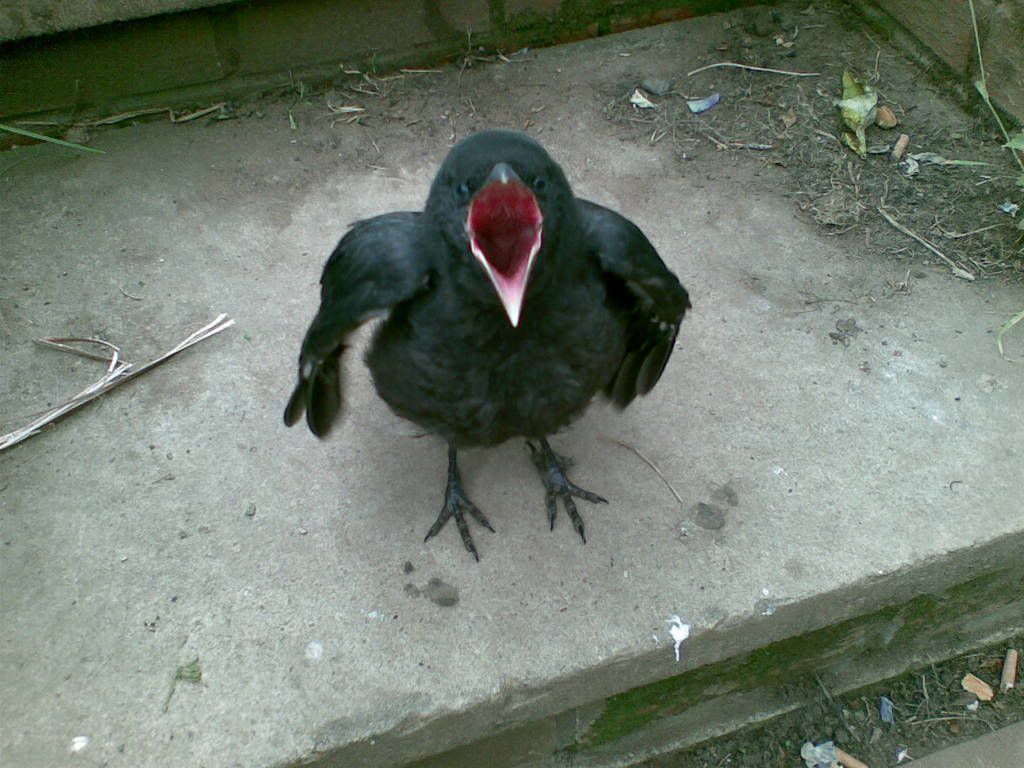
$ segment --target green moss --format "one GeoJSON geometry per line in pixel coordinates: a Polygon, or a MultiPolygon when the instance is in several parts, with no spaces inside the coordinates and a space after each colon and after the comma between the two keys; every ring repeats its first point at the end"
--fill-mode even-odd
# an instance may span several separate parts
{"type": "Polygon", "coordinates": [[[604,711],[591,726],[587,734],[567,751],[577,751],[616,741],[664,718],[680,714],[696,704],[724,695],[784,682],[794,682],[823,666],[832,658],[842,655],[847,660],[866,660],[880,650],[892,651],[910,645],[924,634],[957,632],[962,617],[983,608],[990,610],[1020,602],[1020,572],[1003,571],[984,575],[959,585],[939,595],[923,595],[905,604],[889,607],[799,636],[786,639],[755,650],[741,657],[726,660],[622,693],[607,700],[604,711]]]}

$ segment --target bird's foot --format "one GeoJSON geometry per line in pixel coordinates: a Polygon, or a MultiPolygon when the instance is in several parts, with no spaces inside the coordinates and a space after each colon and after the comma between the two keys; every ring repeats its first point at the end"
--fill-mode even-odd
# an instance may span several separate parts
{"type": "Polygon", "coordinates": [[[584,543],[586,543],[584,524],[575,504],[574,497],[594,503],[608,503],[605,498],[577,486],[568,479],[565,473],[573,463],[570,458],[554,453],[546,439],[542,438],[538,449],[528,440],[532,460],[541,475],[546,491],[546,502],[547,514],[551,530],[553,530],[557,513],[557,500],[561,500],[574,527],[584,543]]]}
{"type": "Polygon", "coordinates": [[[480,559],[463,513],[468,512],[471,517],[482,526],[493,533],[494,529],[478,507],[469,500],[462,489],[455,458],[455,449],[449,449],[449,468],[444,505],[437,518],[426,535],[425,542],[432,538],[442,529],[449,519],[454,518],[457,527],[465,547],[473,556],[478,563],[480,559]]]}

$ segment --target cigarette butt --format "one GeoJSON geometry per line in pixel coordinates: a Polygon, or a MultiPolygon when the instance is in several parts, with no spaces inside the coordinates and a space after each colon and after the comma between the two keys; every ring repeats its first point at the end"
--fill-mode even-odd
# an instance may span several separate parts
{"type": "Polygon", "coordinates": [[[1004,660],[1001,676],[1000,685],[1000,690],[1004,692],[1014,688],[1016,683],[1019,654],[1017,650],[1012,648],[1007,650],[1004,660]]]}
{"type": "Polygon", "coordinates": [[[971,673],[967,673],[962,679],[961,684],[963,689],[974,694],[980,701],[991,701],[994,697],[993,689],[985,682],[971,673]]]}
{"type": "Polygon", "coordinates": [[[910,138],[908,134],[902,133],[898,138],[890,155],[890,159],[894,162],[899,162],[903,157],[909,145],[910,138]]]}
{"type": "Polygon", "coordinates": [[[839,763],[846,768],[869,768],[867,764],[852,756],[837,747],[836,750],[836,757],[839,763]]]}

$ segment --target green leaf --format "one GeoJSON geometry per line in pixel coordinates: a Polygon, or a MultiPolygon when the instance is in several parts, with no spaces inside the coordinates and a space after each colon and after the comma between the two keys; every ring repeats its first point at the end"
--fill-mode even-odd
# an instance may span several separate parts
{"type": "Polygon", "coordinates": [[[178,667],[172,676],[169,690],[163,705],[163,711],[167,713],[170,702],[176,690],[177,681],[183,681],[193,683],[199,683],[202,678],[202,672],[200,662],[198,656],[189,663],[178,667]]]}
{"type": "Polygon", "coordinates": [[[189,663],[181,666],[177,668],[174,674],[174,679],[195,683],[201,681],[202,673],[198,657],[189,663]]]}
{"type": "Polygon", "coordinates": [[[843,141],[862,158],[866,157],[867,151],[865,135],[866,128],[874,122],[877,110],[877,94],[871,86],[862,82],[849,70],[844,70],[842,77],[843,99],[834,101],[834,105],[839,108],[843,122],[852,133],[844,134],[843,141]]]}
{"type": "Polygon", "coordinates": [[[1004,335],[1010,331],[1016,324],[1024,320],[1024,310],[1023,310],[1011,318],[1002,325],[997,334],[997,347],[1001,357],[1005,357],[1004,353],[1002,340],[1004,335]]]}
{"type": "Polygon", "coordinates": [[[86,152],[98,154],[105,154],[104,151],[79,144],[62,140],[32,131],[15,127],[0,123],[0,130],[6,131],[38,140],[86,152]]]}
{"type": "Polygon", "coordinates": [[[986,102],[990,101],[986,86],[984,81],[980,80],[974,81],[974,86],[979,93],[986,102]]]}
{"type": "Polygon", "coordinates": [[[866,141],[862,130],[855,133],[851,132],[844,132],[842,135],[843,142],[863,159],[867,154],[866,141]]]}
{"type": "Polygon", "coordinates": [[[1013,150],[1024,151],[1024,130],[1011,137],[1007,143],[1002,146],[1013,150]]]}
{"type": "Polygon", "coordinates": [[[848,69],[843,72],[842,78],[843,92],[843,99],[849,99],[858,97],[864,95],[865,91],[865,86],[856,77],[851,70],[848,69]]]}

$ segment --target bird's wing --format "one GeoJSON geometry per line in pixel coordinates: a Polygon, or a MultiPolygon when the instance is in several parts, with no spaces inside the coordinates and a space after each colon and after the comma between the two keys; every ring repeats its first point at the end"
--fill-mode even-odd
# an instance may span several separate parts
{"type": "Polygon", "coordinates": [[[431,268],[431,248],[422,223],[422,214],[404,212],[384,215],[358,222],[342,238],[326,263],[321,280],[321,305],[303,341],[299,361],[298,381],[285,410],[284,421],[290,427],[305,413],[310,430],[320,438],[327,434],[341,409],[340,358],[345,348],[348,335],[364,322],[386,313],[395,305],[411,298],[426,288],[431,268]]]}
{"type": "Polygon", "coordinates": [[[619,407],[625,407],[638,395],[647,394],[658,381],[673,350],[675,339],[685,312],[690,306],[688,294],[674,274],[667,268],[655,249],[638,227],[624,217],[604,207],[585,200],[577,200],[590,251],[595,254],[608,280],[610,297],[627,311],[627,346],[624,356],[603,392],[619,407]]]}

